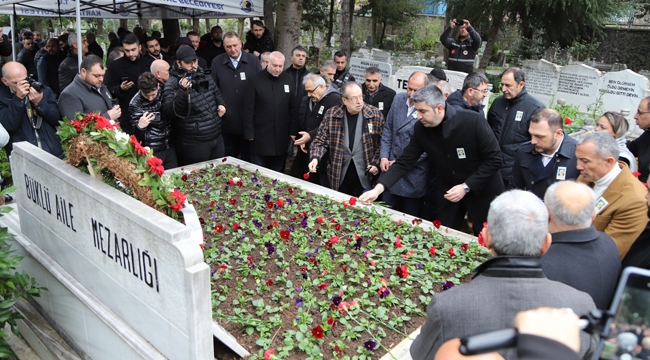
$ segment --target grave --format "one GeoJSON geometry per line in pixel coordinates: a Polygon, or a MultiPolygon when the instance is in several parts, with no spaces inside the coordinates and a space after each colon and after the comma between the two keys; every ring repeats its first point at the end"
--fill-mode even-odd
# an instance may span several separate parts
{"type": "Polygon", "coordinates": [[[392,65],[388,63],[371,60],[352,57],[349,62],[350,64],[349,72],[355,79],[360,85],[364,83],[365,76],[365,72],[368,67],[376,67],[380,69],[382,76],[382,83],[387,84],[389,79],[392,74],[392,65]]]}
{"type": "Polygon", "coordinates": [[[580,110],[585,112],[589,110],[588,107],[595,102],[601,88],[600,83],[601,71],[583,64],[578,65],[570,65],[565,67],[560,71],[556,93],[556,99],[565,99],[568,104],[573,104],[578,106],[580,110]]]}
{"type": "Polygon", "coordinates": [[[379,61],[377,62],[391,63],[391,56],[389,52],[388,52],[373,48],[371,51],[371,56],[372,60],[379,61]]]}
{"type": "Polygon", "coordinates": [[[543,59],[542,60],[534,61],[530,60],[524,61],[522,68],[525,73],[525,85],[528,92],[532,94],[547,106],[552,106],[555,96],[555,92],[558,87],[558,83],[561,67],[543,59]]]}
{"type": "MultiPolygon", "coordinates": [[[[625,108],[634,114],[649,85],[647,77],[638,74],[628,69],[627,70],[606,73],[603,77],[603,88],[607,90],[602,97],[603,108],[607,110],[613,109],[619,112],[625,108]]],[[[641,131],[636,124],[636,122],[633,118],[629,118],[630,131],[637,132],[641,131]]]]}

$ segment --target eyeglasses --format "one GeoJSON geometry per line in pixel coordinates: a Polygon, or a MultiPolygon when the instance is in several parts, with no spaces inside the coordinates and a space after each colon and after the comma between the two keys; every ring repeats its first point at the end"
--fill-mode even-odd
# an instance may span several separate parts
{"type": "Polygon", "coordinates": [[[473,89],[484,94],[486,94],[490,91],[487,89],[481,90],[477,88],[471,88],[473,89]]]}
{"type": "Polygon", "coordinates": [[[308,93],[312,93],[318,89],[321,85],[316,86],[314,89],[309,90],[307,89],[304,90],[308,93]]]}
{"type": "Polygon", "coordinates": [[[356,102],[363,101],[363,96],[354,96],[352,97],[344,97],[347,99],[353,102],[356,102]]]}
{"type": "Polygon", "coordinates": [[[642,115],[645,114],[650,113],[650,111],[643,112],[638,110],[637,110],[636,114],[638,115],[642,115]]]}

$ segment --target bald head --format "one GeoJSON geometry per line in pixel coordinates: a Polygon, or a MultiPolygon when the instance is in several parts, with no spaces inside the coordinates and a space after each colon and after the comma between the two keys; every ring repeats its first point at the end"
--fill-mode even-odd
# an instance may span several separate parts
{"type": "Polygon", "coordinates": [[[27,77],[27,70],[21,63],[17,62],[7,62],[2,68],[2,82],[7,86],[15,93],[17,86],[28,86],[25,80],[27,77]]]}
{"type": "Polygon", "coordinates": [[[595,196],[591,188],[584,184],[573,181],[562,181],[555,183],[548,188],[545,195],[544,200],[548,210],[550,220],[549,227],[550,233],[571,229],[582,229],[591,226],[592,220],[595,210],[595,196]]]}
{"type": "Polygon", "coordinates": [[[275,51],[270,54],[269,61],[269,65],[267,66],[267,70],[272,76],[277,77],[282,73],[284,67],[285,57],[280,51],[275,51]]]}
{"type": "Polygon", "coordinates": [[[485,354],[470,356],[464,356],[459,353],[460,339],[456,338],[450,340],[446,342],[440,347],[435,356],[434,360],[503,360],[503,358],[496,352],[485,354]]]}
{"type": "Polygon", "coordinates": [[[170,66],[168,62],[164,60],[158,59],[153,61],[150,67],[150,71],[161,83],[166,83],[169,77],[169,70],[170,66]]]}
{"type": "Polygon", "coordinates": [[[412,73],[408,80],[407,91],[407,95],[410,100],[413,93],[428,84],[428,76],[423,72],[417,71],[412,73]]]}

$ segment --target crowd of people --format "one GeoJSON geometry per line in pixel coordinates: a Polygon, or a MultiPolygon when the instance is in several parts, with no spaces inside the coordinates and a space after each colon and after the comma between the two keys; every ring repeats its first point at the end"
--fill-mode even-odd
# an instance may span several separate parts
{"type": "MultiPolygon", "coordinates": [[[[609,306],[621,268],[630,265],[650,268],[650,231],[647,182],[650,171],[650,140],[648,131],[632,142],[625,141],[628,121],[617,112],[604,112],[595,131],[576,140],[565,133],[559,112],[548,108],[526,91],[524,70],[511,66],[501,76],[501,94],[486,111],[482,103],[488,94],[488,79],[481,73],[468,73],[461,89],[453,91],[443,70],[412,73],[408,80],[406,92],[398,94],[384,84],[380,69],[368,67],[361,86],[347,70],[347,54],[340,51],[313,72],[306,70],[307,50],[297,45],[288,55],[274,50],[272,32],[257,19],[243,41],[236,32],[224,32],[218,25],[202,36],[193,31],[173,42],[155,31],[149,36],[138,27],[109,34],[110,44],[105,57],[93,34],[64,34],[46,41],[25,30],[17,60],[3,65],[0,92],[0,141],[10,155],[13,142],[27,141],[62,159],[64,154],[55,131],[60,119],[95,112],[119,123],[123,131],[134,135],[170,168],[231,156],[369,201],[381,199],[394,209],[429,220],[439,219],[443,226],[460,229],[470,221],[474,235],[481,235],[494,257],[480,266],[470,284],[434,296],[428,310],[428,320],[410,350],[414,359],[431,360],[444,342],[463,335],[511,326],[515,313],[537,307],[568,307],[579,313],[609,306]],[[84,59],[78,64],[79,51],[84,59]]],[[[441,40],[450,50],[450,68],[464,72],[481,38],[468,22],[454,19],[441,40]],[[455,26],[460,28],[457,39],[448,38],[455,26]]],[[[643,98],[634,117],[640,129],[650,130],[650,98],[643,98]]],[[[583,334],[578,351],[581,357],[594,352],[594,339],[583,334]]],[[[0,39],[0,56],[12,52],[6,35],[0,39]]],[[[514,352],[502,352],[503,357],[513,358],[514,352]]]]}

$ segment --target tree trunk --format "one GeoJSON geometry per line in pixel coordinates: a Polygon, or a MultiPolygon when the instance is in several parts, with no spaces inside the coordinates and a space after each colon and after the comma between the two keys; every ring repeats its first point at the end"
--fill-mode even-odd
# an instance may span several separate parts
{"type": "Polygon", "coordinates": [[[275,37],[275,49],[285,54],[285,67],[290,64],[290,59],[288,55],[295,46],[300,43],[300,30],[302,11],[302,0],[278,0],[277,7],[277,23],[275,37]]]}
{"type": "Polygon", "coordinates": [[[151,34],[151,20],[147,19],[142,19],[140,22],[140,24],[142,28],[144,33],[146,33],[149,37],[151,34]]]}
{"type": "Polygon", "coordinates": [[[39,31],[37,32],[41,33],[42,39],[44,39],[47,37],[43,35],[43,30],[42,17],[33,17],[34,29],[34,31],[39,31]]]}
{"type": "Polygon", "coordinates": [[[329,14],[328,29],[326,39],[326,44],[329,44],[329,47],[333,47],[335,45],[332,43],[333,29],[334,15],[335,1],[337,0],[331,0],[330,3],[329,14]]]}
{"type": "Polygon", "coordinates": [[[273,0],[264,0],[264,11],[263,9],[264,17],[264,21],[265,25],[271,32],[275,37],[275,23],[273,14],[275,9],[273,7],[273,0]]]}
{"type": "Polygon", "coordinates": [[[378,44],[379,49],[380,48],[383,48],[383,44],[386,28],[387,24],[385,20],[382,24],[382,29],[378,44]]]}
{"type": "Polygon", "coordinates": [[[210,32],[211,28],[210,23],[210,19],[206,18],[205,21],[206,31],[209,32],[210,32]]]}
{"type": "Polygon", "coordinates": [[[239,20],[238,33],[240,39],[245,39],[244,34],[244,28],[245,20],[244,18],[240,18],[239,20]]]}
{"type": "Polygon", "coordinates": [[[201,33],[200,28],[200,19],[198,18],[193,18],[192,20],[193,30],[200,34],[201,33]]]}
{"type": "Polygon", "coordinates": [[[485,70],[489,64],[489,62],[492,52],[502,21],[503,17],[493,16],[492,19],[493,19],[490,28],[484,53],[479,65],[479,68],[485,70]]]}
{"type": "Polygon", "coordinates": [[[104,21],[102,18],[98,18],[97,21],[97,35],[103,35],[104,33],[104,29],[103,25],[104,21]]]}
{"type": "Polygon", "coordinates": [[[52,33],[54,32],[54,24],[52,20],[52,18],[48,18],[46,21],[48,27],[48,31],[52,33]]]}
{"type": "Polygon", "coordinates": [[[379,38],[377,31],[377,18],[374,16],[372,16],[371,19],[371,35],[373,39],[373,43],[375,42],[380,43],[380,41],[376,41],[374,40],[379,38]]]}
{"type": "Polygon", "coordinates": [[[351,0],[341,0],[340,6],[341,18],[341,50],[345,52],[349,58],[351,55],[351,38],[351,22],[350,3],[351,0]]]}
{"type": "Polygon", "coordinates": [[[128,27],[128,20],[126,19],[120,19],[120,24],[119,26],[127,30],[131,30],[128,27]]]}

